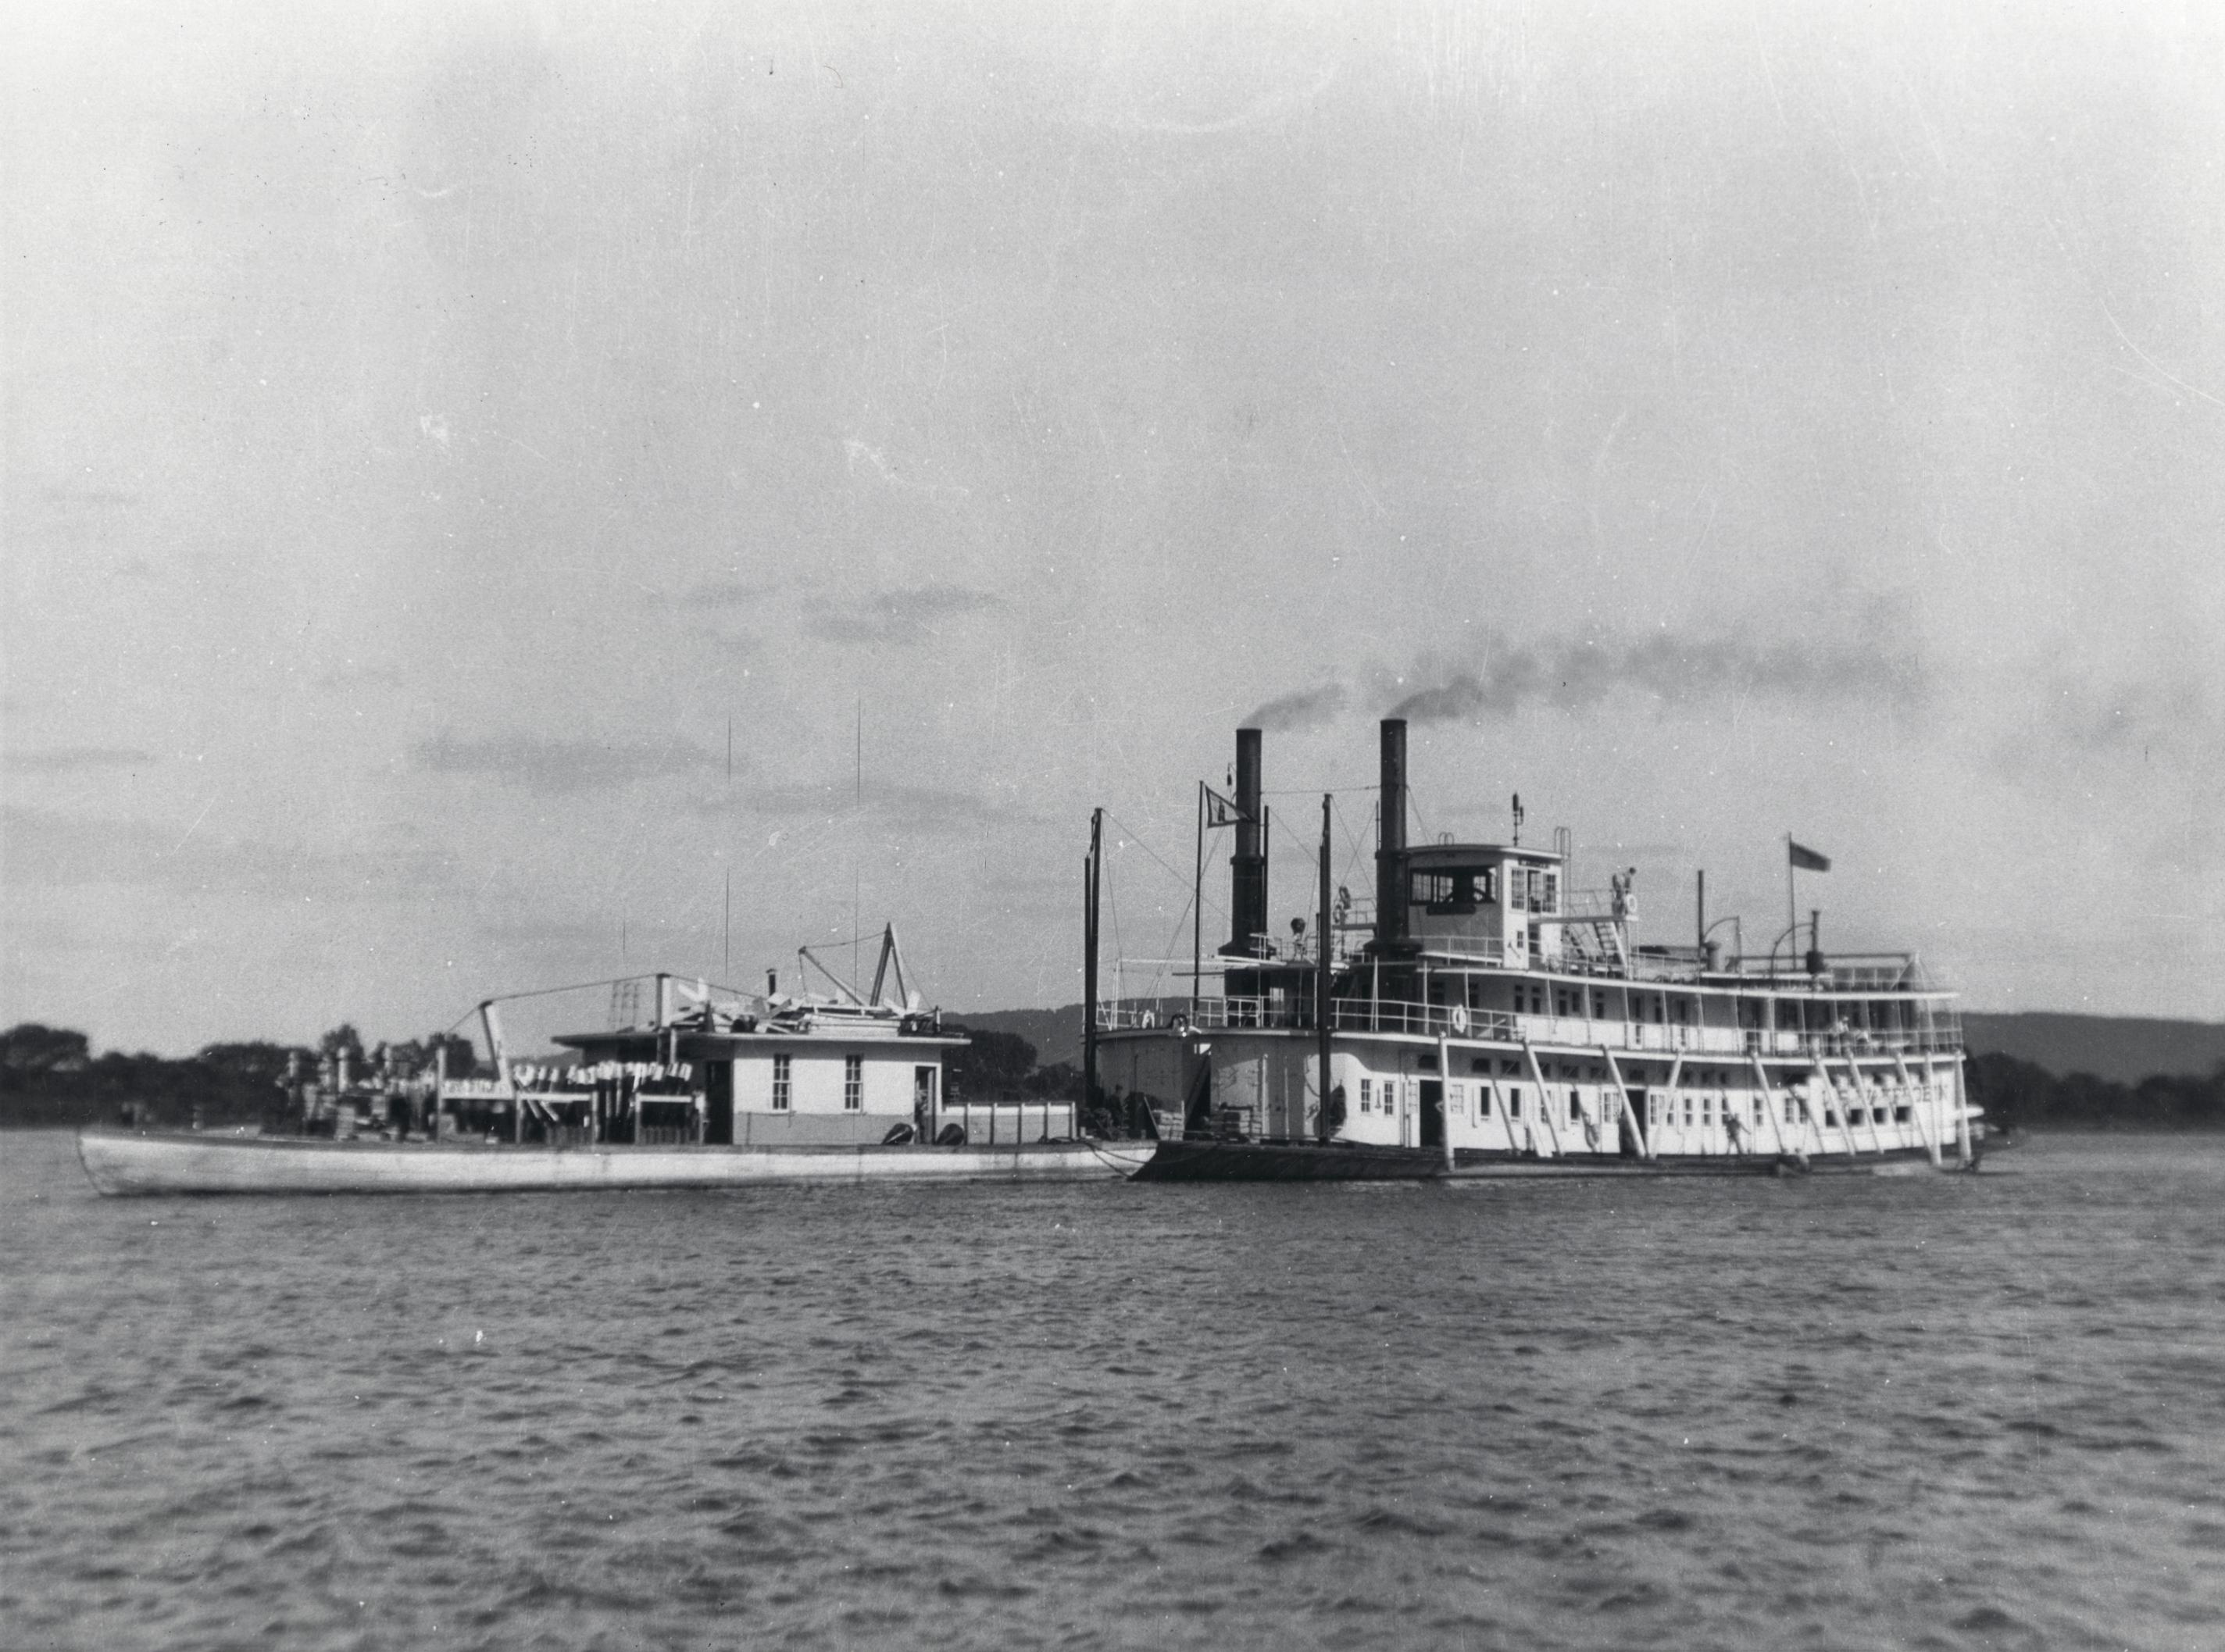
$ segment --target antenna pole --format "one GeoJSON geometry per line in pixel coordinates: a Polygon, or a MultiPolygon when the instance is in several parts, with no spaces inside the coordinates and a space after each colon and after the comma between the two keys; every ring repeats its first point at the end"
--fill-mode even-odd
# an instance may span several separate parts
{"type": "Polygon", "coordinates": [[[724,940],[722,957],[723,960],[722,974],[730,979],[732,975],[731,962],[731,868],[725,872],[725,889],[723,934],[724,940]]]}

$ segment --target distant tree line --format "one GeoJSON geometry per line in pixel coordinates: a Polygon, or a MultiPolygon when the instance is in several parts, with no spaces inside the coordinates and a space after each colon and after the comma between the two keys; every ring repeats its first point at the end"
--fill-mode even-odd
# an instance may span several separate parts
{"type": "MultiPolygon", "coordinates": [[[[447,1043],[450,1076],[471,1076],[478,1064],[471,1041],[454,1036],[365,1048],[357,1029],[345,1022],[324,1035],[314,1048],[259,1041],[214,1043],[182,1060],[115,1051],[94,1055],[85,1034],[27,1022],[0,1034],[0,1126],[68,1125],[116,1121],[130,1103],[146,1123],[180,1126],[198,1119],[207,1127],[259,1122],[277,1099],[291,1065],[310,1078],[344,1053],[358,1079],[375,1072],[380,1054],[403,1073],[432,1064],[439,1041],[447,1043]]],[[[1970,1098],[1995,1128],[2225,1129],[2225,1064],[2207,1076],[2154,1075],[2130,1086],[2080,1073],[2060,1078],[2035,1065],[2000,1054],[1971,1057],[1966,1069],[1970,1098]]],[[[947,1062],[950,1100],[1081,1100],[1081,1073],[1070,1061],[1038,1067],[1036,1048],[1017,1035],[946,1022],[946,1028],[969,1039],[947,1062]]]]}
{"type": "Polygon", "coordinates": [[[945,1022],[944,1031],[967,1037],[968,1048],[951,1053],[945,1062],[949,1100],[1075,1100],[1081,1096],[1081,1073],[1074,1065],[1062,1061],[1039,1067],[1036,1047],[1019,1035],[986,1029],[969,1029],[961,1023],[945,1022]]]}
{"type": "Polygon", "coordinates": [[[117,1122],[129,1104],[141,1123],[170,1127],[199,1122],[207,1127],[260,1122],[279,1100],[290,1068],[314,1078],[327,1060],[346,1054],[352,1077],[363,1078],[375,1072],[381,1052],[392,1068],[405,1073],[432,1062],[440,1042],[447,1044],[451,1076],[470,1076],[478,1062],[471,1041],[457,1037],[380,1045],[367,1052],[356,1029],[345,1023],[327,1032],[314,1048],[258,1041],[214,1043],[182,1060],[113,1051],[95,1056],[84,1033],[27,1022],[0,1034],[0,1126],[66,1126],[117,1122]]]}
{"type": "Polygon", "coordinates": [[[2162,1129],[2201,1130],[2225,1128],[2225,1063],[2207,1076],[2153,1074],[2131,1086],[2078,1072],[2060,1078],[2033,1064],[1998,1053],[1971,1057],[1965,1068],[1969,1098],[1994,1128],[2162,1129]]]}

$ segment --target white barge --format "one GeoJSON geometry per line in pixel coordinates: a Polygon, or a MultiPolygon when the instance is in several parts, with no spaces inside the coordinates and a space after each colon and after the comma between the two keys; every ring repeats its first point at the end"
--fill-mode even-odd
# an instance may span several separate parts
{"type": "Polygon", "coordinates": [[[491,1062],[486,1073],[452,1074],[446,1040],[427,1070],[352,1076],[344,1058],[314,1080],[294,1085],[284,1114],[261,1134],[90,1129],[79,1135],[80,1161],[100,1193],[465,1193],[722,1187],[796,1182],[1099,1180],[1130,1175],[1151,1155],[1153,1142],[1093,1142],[1080,1138],[1073,1102],[950,1102],[944,1058],[966,1044],[907,991],[891,928],[870,997],[834,982],[834,996],[752,995],[664,974],[593,984],[612,989],[606,1029],[556,1035],[557,1059],[514,1060],[503,1032],[502,999],[478,1010],[491,1062]]]}
{"type": "Polygon", "coordinates": [[[137,1132],[95,1127],[79,1135],[79,1156],[92,1186],[103,1194],[474,1193],[646,1189],[712,1189],[777,1183],[889,1180],[1064,1180],[1112,1179],[1132,1174],[1150,1155],[1151,1143],[1062,1142],[937,1148],[925,1145],[835,1147],[603,1146],[558,1147],[360,1140],[334,1141],[198,1132],[137,1132]]]}
{"type": "MultiPolygon", "coordinates": [[[[1702,909],[1690,946],[1638,944],[1630,877],[1618,874],[1596,896],[1570,889],[1565,836],[1550,851],[1519,842],[1496,843],[1408,843],[1405,723],[1382,723],[1376,887],[1372,904],[1331,888],[1327,796],[1315,909],[1281,939],[1269,932],[1259,731],[1239,730],[1233,800],[1201,789],[1200,824],[1233,824],[1231,938],[1209,961],[1198,948],[1189,1001],[1099,1003],[1093,987],[1085,1067],[1090,1094],[1157,1120],[1163,1145],[1140,1174],[1146,1180],[1385,1179],[1452,1176],[1918,1171],[1976,1167],[1978,1112],[1967,1103],[1955,1000],[1909,955],[1827,955],[1797,913],[1767,954],[1725,953],[1702,909]]],[[[1829,861],[1787,839],[1789,869],[1828,870],[1829,861]]]]}

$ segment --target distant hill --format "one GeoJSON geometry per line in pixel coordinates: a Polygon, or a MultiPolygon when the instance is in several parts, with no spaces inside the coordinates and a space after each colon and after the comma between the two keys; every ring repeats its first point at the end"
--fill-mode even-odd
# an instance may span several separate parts
{"type": "Polygon", "coordinates": [[[2207,1077],[2225,1061],[2225,1023],[2038,1012],[1998,1015],[1966,1012],[1962,1017],[1967,1047],[1973,1054],[2001,1054],[2033,1064],[2059,1077],[2080,1071],[2123,1085],[2152,1075],[2207,1077]]]}
{"type": "MultiPolygon", "coordinates": [[[[2060,1078],[2081,1071],[2124,1085],[2153,1075],[2208,1077],[2225,1059],[2225,1023],[2039,1012],[2009,1014],[1965,1013],[1963,1019],[1967,1045],[1973,1054],[2000,1054],[2032,1064],[2060,1078]]],[[[1017,1035],[1036,1047],[1039,1063],[1081,1062],[1081,1007],[1077,1003],[1054,1010],[1017,1010],[958,1014],[952,1017],[971,1027],[1017,1035]]]]}

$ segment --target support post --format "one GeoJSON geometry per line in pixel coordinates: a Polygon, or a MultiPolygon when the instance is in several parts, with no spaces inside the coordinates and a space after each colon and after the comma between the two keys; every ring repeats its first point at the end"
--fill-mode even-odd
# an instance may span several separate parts
{"type": "Polygon", "coordinates": [[[1455,1152],[1453,1136],[1452,1081],[1448,1035],[1441,1032],[1438,1040],[1438,1079],[1440,1092],[1441,1141],[1444,1169],[1449,1174],[1455,1168],[1455,1152]]]}
{"type": "Polygon", "coordinates": [[[1603,1043],[1599,1047],[1620,1101],[1620,1116],[1629,1125],[1639,1145],[1641,1159],[1649,1163],[1656,1161],[1656,1154],[1649,1136],[1631,1104],[1621,1070],[1611,1047],[1603,1043]]]}
{"type": "MultiPolygon", "coordinates": [[[[1957,1058],[1949,1067],[1949,1091],[1956,1111],[1958,1161],[1965,1168],[1974,1161],[1968,1104],[1962,1080],[1962,1061],[1957,1058]]],[[[1932,1063],[1927,1055],[1926,1063],[1928,1078],[1932,1063]]]]}
{"type": "MultiPolygon", "coordinates": [[[[1756,1054],[1750,1058],[1756,1079],[1773,1122],[1778,1117],[1778,1098],[1759,1055],[1756,1054]]],[[[1809,1114],[1804,1098],[1800,1098],[1787,1086],[1786,1098],[1799,1101],[1803,1123],[1812,1127],[1816,1123],[1809,1114]]],[[[1791,1149],[1793,1156],[1804,1165],[1807,1160],[1806,1140],[1803,1131],[1799,1146],[1791,1149]]],[[[1783,1149],[1783,1133],[1780,1126],[1778,1132],[1779,1145],[1783,1149]]],[[[1817,1144],[1819,1150],[1823,1147],[1818,1128],[1817,1144]]]]}
{"type": "Polygon", "coordinates": [[[1549,1089],[1533,1046],[1525,1038],[1522,1047],[1531,1078],[1538,1091],[1537,1101],[1539,1114],[1545,1124],[1550,1141],[1554,1157],[1563,1156],[1557,1127],[1552,1117],[1553,1109],[1549,1089]]]}
{"type": "Polygon", "coordinates": [[[1933,1167],[1939,1168],[1943,1163],[1937,1132],[1931,1128],[1926,1115],[1930,1099],[1928,1085],[1921,1101],[1915,1093],[1915,1086],[1904,1055],[1895,1053],[1894,1059],[1904,1094],[1909,1098],[1911,1118],[1916,1121],[1919,1136],[1933,1167]]]}

